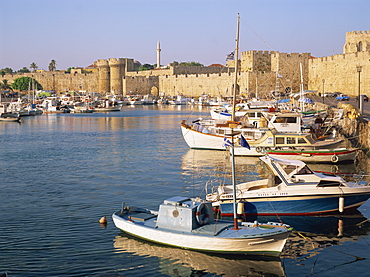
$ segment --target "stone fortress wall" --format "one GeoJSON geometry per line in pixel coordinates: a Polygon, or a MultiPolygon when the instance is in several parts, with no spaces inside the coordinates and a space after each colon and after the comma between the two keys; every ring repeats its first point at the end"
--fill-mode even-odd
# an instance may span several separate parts
{"type": "MultiPolygon", "coordinates": [[[[299,92],[301,84],[301,69],[302,67],[303,89],[334,92],[338,91],[354,97],[358,92],[358,75],[357,66],[361,66],[360,78],[361,82],[361,94],[370,94],[370,31],[346,32],[346,42],[343,48],[343,54],[318,58],[313,58],[310,53],[282,53],[275,51],[246,51],[241,53],[240,62],[240,71],[238,75],[238,92],[243,93],[248,93],[259,96],[264,95],[270,95],[271,91],[276,90],[283,91],[290,88],[293,92],[299,92]]],[[[124,58],[97,59],[97,72],[85,73],[74,71],[70,74],[63,72],[48,72],[6,75],[2,78],[11,82],[15,79],[24,76],[34,77],[46,90],[55,90],[60,93],[73,90],[82,90],[90,92],[110,93],[127,95],[132,94],[164,93],[166,95],[176,95],[180,93],[194,97],[204,94],[215,96],[220,95],[231,95],[233,90],[235,61],[228,61],[225,67],[195,67],[173,66],[145,71],[136,71],[134,59],[124,58]]]]}
{"type": "Polygon", "coordinates": [[[309,89],[330,92],[341,92],[353,96],[358,95],[358,81],[360,76],[360,94],[368,94],[370,97],[370,31],[356,31],[346,33],[346,42],[343,48],[343,54],[313,59],[310,59],[309,64],[309,72],[308,76],[309,82],[309,89]],[[358,73],[358,66],[360,66],[361,71],[358,73]]]}

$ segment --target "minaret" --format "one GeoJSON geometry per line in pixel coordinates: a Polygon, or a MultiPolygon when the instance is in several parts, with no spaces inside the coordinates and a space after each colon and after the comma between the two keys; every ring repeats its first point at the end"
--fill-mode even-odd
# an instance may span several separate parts
{"type": "Polygon", "coordinates": [[[160,41],[158,41],[157,46],[157,51],[156,49],[157,53],[157,68],[160,68],[160,51],[161,53],[160,45],[160,41]]]}

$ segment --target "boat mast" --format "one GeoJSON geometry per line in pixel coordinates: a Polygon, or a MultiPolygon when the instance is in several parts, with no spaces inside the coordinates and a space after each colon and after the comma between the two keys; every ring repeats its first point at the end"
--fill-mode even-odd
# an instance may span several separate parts
{"type": "Polygon", "coordinates": [[[300,104],[300,108],[301,112],[304,111],[304,106],[303,99],[304,91],[303,76],[302,63],[300,63],[300,77],[301,81],[300,88],[300,99],[301,103],[300,104]]]}
{"type": "MultiPolygon", "coordinates": [[[[231,130],[232,136],[232,144],[231,148],[232,162],[232,175],[233,197],[233,201],[234,223],[234,228],[235,230],[239,229],[238,227],[237,216],[236,195],[236,186],[235,167],[234,146],[234,133],[233,129],[231,130]]],[[[239,37],[240,17],[238,12],[237,21],[236,39],[235,60],[235,79],[233,93],[233,105],[232,120],[234,123],[235,119],[236,94],[238,71],[238,61],[239,41],[239,37]]]]}
{"type": "Polygon", "coordinates": [[[239,53],[238,55],[239,49],[239,35],[240,21],[240,17],[238,12],[237,21],[236,39],[235,58],[235,77],[233,89],[233,99],[232,120],[234,123],[235,119],[235,113],[236,99],[237,83],[239,64],[238,59],[239,53]]]}

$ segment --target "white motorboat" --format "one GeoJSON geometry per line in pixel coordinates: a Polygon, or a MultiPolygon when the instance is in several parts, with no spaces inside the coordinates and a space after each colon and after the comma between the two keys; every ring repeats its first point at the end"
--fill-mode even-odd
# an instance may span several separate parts
{"type": "MultiPolygon", "coordinates": [[[[369,183],[359,180],[356,182],[347,182],[341,177],[331,174],[316,172],[312,171],[303,161],[274,158],[267,155],[260,158],[268,167],[272,173],[271,177],[243,183],[236,185],[236,197],[240,209],[244,214],[255,215],[309,215],[339,213],[355,210],[370,198],[370,188],[369,183]]],[[[233,185],[220,185],[212,192],[207,195],[206,200],[213,202],[213,206],[220,207],[222,215],[232,215],[233,211],[233,185]]]]}

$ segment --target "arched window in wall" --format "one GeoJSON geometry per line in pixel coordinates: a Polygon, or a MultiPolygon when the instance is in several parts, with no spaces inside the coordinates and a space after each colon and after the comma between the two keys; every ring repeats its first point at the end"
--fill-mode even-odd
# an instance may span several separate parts
{"type": "Polygon", "coordinates": [[[357,52],[362,52],[362,42],[359,42],[357,45],[357,52]]]}

